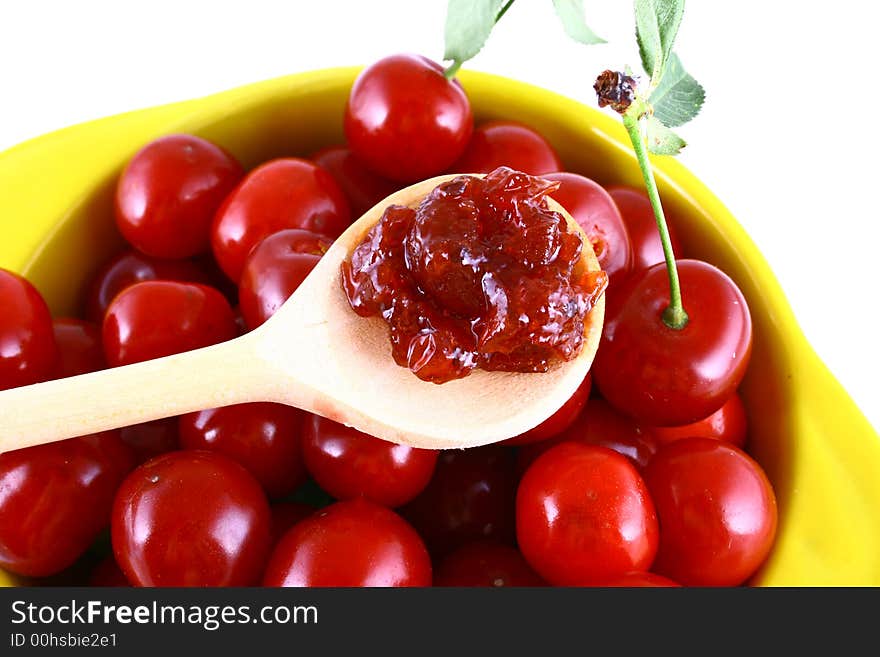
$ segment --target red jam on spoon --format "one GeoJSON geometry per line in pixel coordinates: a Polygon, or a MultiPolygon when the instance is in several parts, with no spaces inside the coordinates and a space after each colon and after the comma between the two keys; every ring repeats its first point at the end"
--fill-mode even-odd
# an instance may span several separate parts
{"type": "Polygon", "coordinates": [[[608,284],[606,273],[579,268],[582,245],[580,234],[570,230],[564,215],[549,208],[545,198],[560,184],[501,167],[482,178],[464,175],[438,185],[415,209],[392,204],[342,266],[342,283],[352,309],[362,317],[381,315],[389,325],[393,358],[425,381],[441,383],[466,376],[476,367],[491,371],[544,372],[557,363],[576,358],[584,340],[584,320],[608,284]]]}

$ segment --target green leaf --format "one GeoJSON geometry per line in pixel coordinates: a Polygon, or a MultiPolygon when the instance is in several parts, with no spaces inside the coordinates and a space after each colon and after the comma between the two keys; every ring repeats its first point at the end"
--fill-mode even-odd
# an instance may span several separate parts
{"type": "Polygon", "coordinates": [[[444,60],[452,60],[460,64],[474,57],[482,48],[489,36],[505,0],[449,0],[445,28],[445,45],[444,60]]]}
{"type": "Polygon", "coordinates": [[[646,138],[648,149],[651,153],[658,155],[677,155],[686,146],[686,142],[664,125],[654,116],[649,116],[647,120],[646,131],[646,138]]]}
{"type": "Polygon", "coordinates": [[[668,127],[677,127],[685,124],[698,114],[705,100],[705,92],[702,86],[690,75],[685,71],[678,55],[672,54],[668,61],[662,76],[660,83],[650,96],[649,101],[653,107],[655,117],[668,127]]]}
{"type": "Polygon", "coordinates": [[[681,22],[684,9],[684,0],[635,0],[636,34],[643,66],[646,72],[650,76],[652,87],[658,83],[671,52],[675,38],[681,22]]]}
{"type": "Polygon", "coordinates": [[[587,25],[585,21],[585,15],[583,5],[583,0],[553,0],[554,7],[562,23],[566,34],[574,40],[587,45],[605,43],[605,40],[594,33],[587,25]]]}

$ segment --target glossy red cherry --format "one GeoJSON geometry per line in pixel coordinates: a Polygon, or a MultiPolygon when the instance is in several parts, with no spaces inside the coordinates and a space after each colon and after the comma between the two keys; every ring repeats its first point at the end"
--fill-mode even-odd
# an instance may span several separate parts
{"type": "Polygon", "coordinates": [[[253,248],[268,235],[284,229],[298,228],[333,237],[340,235],[351,222],[350,209],[342,191],[329,173],[312,162],[296,158],[284,158],[268,162],[251,171],[227,199],[218,211],[212,226],[212,249],[217,262],[231,280],[238,282],[247,257],[253,248]]]}
{"type": "Polygon", "coordinates": [[[57,354],[50,313],[45,301],[33,285],[19,275],[4,269],[0,269],[0,342],[0,390],[36,383],[51,377],[57,354]]]}
{"type": "Polygon", "coordinates": [[[102,330],[105,355],[109,364],[114,367],[156,358],[194,349],[229,340],[237,335],[233,313],[227,301],[217,290],[200,284],[165,281],[151,281],[136,284],[127,288],[114,299],[107,311],[102,330]]]}
{"type": "Polygon", "coordinates": [[[86,309],[86,318],[100,325],[103,321],[106,310],[117,294],[135,283],[156,280],[168,280],[186,282],[208,283],[208,278],[203,270],[193,262],[188,260],[164,260],[151,257],[133,250],[129,250],[119,254],[106,263],[93,279],[87,294],[86,309]]]}
{"type": "Polygon", "coordinates": [[[609,448],[627,457],[640,469],[645,467],[658,449],[657,442],[652,432],[644,429],[631,418],[620,413],[610,406],[602,398],[593,398],[588,401],[585,407],[574,423],[561,433],[549,440],[537,444],[524,446],[520,450],[518,456],[519,469],[522,472],[543,453],[557,444],[568,441],[578,442],[587,445],[595,445],[609,448]]]}
{"type": "Polygon", "coordinates": [[[386,179],[369,170],[365,164],[358,159],[350,149],[344,146],[329,146],[313,154],[310,159],[330,173],[339,185],[350,204],[353,218],[358,218],[368,210],[400,188],[400,184],[386,179]]]}
{"type": "MultiPolygon", "coordinates": [[[[664,255],[652,207],[646,193],[636,188],[618,186],[607,188],[608,193],[614,201],[621,215],[631,243],[633,258],[632,271],[638,272],[665,261],[664,255]]],[[[669,216],[666,216],[668,230],[674,253],[678,258],[682,256],[681,247],[669,216]]]]}
{"type": "Polygon", "coordinates": [[[599,583],[631,571],[648,570],[657,551],[658,527],[654,507],[643,480],[629,460],[608,448],[566,442],[552,448],[535,461],[522,478],[516,497],[516,525],[518,542],[523,555],[531,566],[551,584],[574,586],[599,583]]]}
{"type": "Polygon", "coordinates": [[[610,286],[615,286],[627,276],[632,269],[632,249],[629,236],[619,211],[613,200],[599,184],[588,178],[572,173],[561,172],[542,175],[544,179],[561,182],[559,189],[551,194],[552,198],[561,204],[582,228],[591,242],[600,266],[608,274],[610,286]]]}
{"type": "Polygon", "coordinates": [[[305,423],[303,441],[303,455],[308,471],[321,488],[337,499],[364,497],[384,506],[396,507],[410,501],[426,487],[433,474],[438,454],[436,450],[418,449],[385,441],[319,416],[313,414],[305,423]]]}
{"type": "Polygon", "coordinates": [[[689,425],[666,427],[653,427],[648,430],[659,444],[664,444],[685,438],[697,437],[702,438],[711,438],[726,441],[741,448],[745,445],[748,425],[745,408],[739,395],[734,393],[723,406],[710,416],[689,425]]]}
{"type": "Polygon", "coordinates": [[[449,170],[455,173],[488,173],[503,165],[533,175],[540,175],[561,170],[562,164],[554,149],[544,137],[534,130],[520,123],[509,121],[490,121],[476,128],[463,154],[449,170]]]}
{"type": "Polygon", "coordinates": [[[54,371],[54,378],[60,378],[73,376],[103,369],[106,365],[101,342],[101,332],[99,326],[87,321],[69,318],[60,318],[53,321],[53,332],[58,351],[58,356],[54,371]]]}
{"type": "Polygon", "coordinates": [[[131,585],[111,554],[96,565],[89,576],[88,585],[94,587],[130,587],[131,585]]]}
{"type": "Polygon", "coordinates": [[[183,415],[179,419],[180,442],[184,449],[204,449],[222,453],[244,466],[260,483],[270,498],[283,497],[305,481],[305,470],[301,448],[304,413],[294,408],[276,403],[249,403],[204,410],[183,415]]]}
{"type": "Polygon", "coordinates": [[[584,380],[565,404],[546,420],[536,427],[518,436],[505,440],[502,444],[515,445],[521,445],[544,441],[561,433],[575,421],[587,402],[592,386],[590,373],[588,373],[584,380]]]}
{"type": "Polygon", "coordinates": [[[244,175],[241,165],[228,153],[213,143],[192,135],[171,135],[153,141],[139,151],[127,165],[119,180],[116,193],[116,223],[124,237],[141,252],[160,258],[185,258],[208,250],[210,227],[215,211],[244,175]]]}
{"type": "Polygon", "coordinates": [[[116,489],[133,465],[132,455],[119,440],[117,432],[108,432],[7,452],[0,455],[0,567],[27,576],[39,577],[58,573],[78,559],[110,521],[110,511],[116,489]]]}
{"type": "Polygon", "coordinates": [[[679,260],[678,269],[685,309],[689,316],[687,325],[678,331],[664,324],[662,316],[669,303],[669,285],[665,265],[654,265],[633,280],[627,297],[606,319],[602,339],[592,370],[595,382],[603,396],[616,408],[649,425],[671,426],[692,423],[708,416],[720,408],[735,391],[745,373],[751,352],[752,332],[750,315],[745,298],[730,278],[712,265],[697,260],[679,260]]]}
{"type": "Polygon", "coordinates": [[[263,323],[276,312],[309,274],[331,243],[330,239],[310,232],[296,229],[288,229],[270,235],[255,247],[246,261],[239,283],[239,299],[241,311],[248,329],[252,330],[263,323]]]}
{"type": "Polygon", "coordinates": [[[270,511],[264,494],[258,483],[243,467],[221,454],[204,451],[179,451],[160,456],[138,467],[120,486],[113,507],[111,530],[114,552],[118,563],[128,579],[137,586],[247,586],[256,584],[263,570],[270,546],[270,511]]]}
{"type": "Polygon", "coordinates": [[[716,586],[734,586],[743,583],[764,561],[773,545],[777,524],[777,509],[773,490],[761,467],[741,450],[722,441],[703,438],[689,438],[670,443],[661,449],[645,470],[645,479],[655,503],[662,528],[659,550],[654,570],[685,585],[716,586]]]}
{"type": "Polygon", "coordinates": [[[124,427],[120,431],[120,438],[134,452],[136,463],[140,464],[162,454],[180,449],[180,444],[178,430],[178,417],[171,417],[124,427]]]}
{"type": "Polygon", "coordinates": [[[434,475],[425,490],[402,509],[402,513],[413,525],[425,541],[431,553],[437,556],[444,556],[453,550],[475,540],[490,539],[512,544],[514,540],[514,499],[517,482],[515,459],[512,449],[498,446],[490,446],[463,450],[440,451],[434,475]]]}
{"type": "Polygon", "coordinates": [[[462,155],[473,130],[473,119],[469,101],[458,82],[446,80],[440,65],[420,55],[398,54],[380,60],[364,70],[357,78],[352,88],[345,111],[344,128],[351,150],[373,171],[394,181],[415,182],[439,174],[446,170],[462,155]]]}
{"type": "Polygon", "coordinates": [[[272,554],[264,578],[265,586],[305,587],[386,587],[431,586],[431,563],[427,552],[416,531],[392,511],[362,498],[336,503],[317,512],[296,524],[281,540],[272,554]]]}
{"type": "Polygon", "coordinates": [[[457,587],[522,587],[545,586],[544,582],[534,571],[516,549],[510,546],[489,541],[478,541],[464,546],[446,557],[439,565],[434,577],[434,586],[457,587]]]}

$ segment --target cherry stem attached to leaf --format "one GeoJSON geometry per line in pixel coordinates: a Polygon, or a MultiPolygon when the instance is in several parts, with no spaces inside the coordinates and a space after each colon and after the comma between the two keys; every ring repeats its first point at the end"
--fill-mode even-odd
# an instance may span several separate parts
{"type": "Polygon", "coordinates": [[[677,268],[666,220],[644,139],[639,126],[640,113],[636,107],[630,107],[622,116],[623,122],[632,143],[654,214],[664,254],[670,286],[670,305],[663,311],[662,321],[671,329],[680,330],[686,326],[689,318],[683,306],[681,291],[677,268]]]}
{"type": "Polygon", "coordinates": [[[443,72],[444,76],[447,80],[452,80],[456,75],[463,64],[463,62],[458,60],[454,60],[443,72]]]}
{"type": "Polygon", "coordinates": [[[600,107],[610,107],[620,114],[633,146],[654,214],[660,237],[667,269],[670,287],[670,304],[664,311],[662,317],[664,323],[671,329],[680,330],[686,326],[689,318],[683,307],[678,273],[667,224],[653,172],[649,159],[645,141],[640,128],[640,119],[652,110],[649,103],[638,92],[636,79],[625,73],[607,70],[599,75],[594,86],[600,107]]]}

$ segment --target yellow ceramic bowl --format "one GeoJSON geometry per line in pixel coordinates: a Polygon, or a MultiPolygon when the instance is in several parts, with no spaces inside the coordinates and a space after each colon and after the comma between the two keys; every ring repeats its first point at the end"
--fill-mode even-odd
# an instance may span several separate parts
{"type": "MultiPolygon", "coordinates": [[[[687,255],[711,261],[732,276],[748,299],[754,322],[754,352],[742,392],[750,414],[750,450],[767,471],[778,495],[780,519],[776,546],[755,582],[768,585],[880,585],[880,438],[806,342],[771,270],[747,234],[714,195],[671,157],[655,161],[662,197],[675,222],[687,255]]],[[[0,154],[0,266],[21,272],[37,285],[56,314],[74,313],[86,283],[97,267],[121,244],[112,222],[112,193],[116,177],[129,157],[150,139],[173,132],[192,132],[223,145],[249,166],[279,155],[307,155],[321,146],[341,142],[344,101],[358,69],[346,68],[300,74],[243,87],[206,98],[134,112],[69,128],[34,140],[0,154]]],[[[486,74],[463,72],[460,77],[470,97],[477,119],[517,119],[537,128],[554,144],[567,168],[608,184],[641,185],[637,165],[619,121],[578,103],[536,87],[486,74]]]]}

